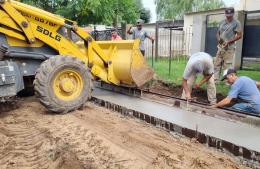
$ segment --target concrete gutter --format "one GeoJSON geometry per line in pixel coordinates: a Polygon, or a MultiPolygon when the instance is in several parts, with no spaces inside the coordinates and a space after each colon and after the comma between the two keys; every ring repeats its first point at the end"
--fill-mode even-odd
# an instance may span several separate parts
{"type": "Polygon", "coordinates": [[[204,114],[188,111],[175,107],[135,97],[125,95],[96,88],[93,94],[93,100],[99,105],[118,112],[138,118],[154,125],[162,127],[169,131],[176,132],[191,138],[196,138],[199,142],[218,149],[229,152],[238,157],[252,161],[254,166],[259,166],[260,158],[260,127],[255,126],[238,121],[232,121],[210,116],[204,114]]]}

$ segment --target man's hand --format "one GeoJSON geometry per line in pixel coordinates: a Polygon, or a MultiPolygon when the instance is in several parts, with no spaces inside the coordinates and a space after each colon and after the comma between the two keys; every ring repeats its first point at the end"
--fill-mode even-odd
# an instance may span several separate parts
{"type": "Polygon", "coordinates": [[[191,100],[191,94],[188,87],[187,82],[187,80],[183,78],[182,83],[183,88],[186,96],[186,98],[188,101],[191,100]]]}
{"type": "Polygon", "coordinates": [[[259,89],[260,89],[260,82],[256,81],[256,84],[259,89]]]}
{"type": "Polygon", "coordinates": [[[196,84],[194,85],[195,89],[199,89],[200,87],[200,85],[198,84],[196,84]]]}
{"type": "Polygon", "coordinates": [[[217,107],[223,107],[229,104],[230,104],[230,103],[232,99],[233,98],[231,98],[227,96],[227,97],[222,100],[215,105],[217,107]]]}
{"type": "Polygon", "coordinates": [[[186,94],[186,98],[189,102],[190,101],[192,100],[191,95],[189,92],[186,94]]]}
{"type": "Polygon", "coordinates": [[[230,43],[230,41],[226,41],[223,43],[223,47],[225,47],[229,45],[230,43]]]}
{"type": "Polygon", "coordinates": [[[218,44],[222,45],[224,42],[224,40],[220,38],[218,40],[218,44]]]}
{"type": "Polygon", "coordinates": [[[209,81],[209,80],[212,76],[213,74],[208,75],[204,74],[204,76],[202,80],[194,85],[195,89],[201,88],[199,87],[202,86],[205,82],[209,81]]]}
{"type": "Polygon", "coordinates": [[[147,36],[152,42],[153,44],[155,40],[156,39],[151,36],[147,36]]]}
{"type": "Polygon", "coordinates": [[[132,30],[132,25],[130,26],[129,27],[127,31],[128,34],[132,34],[131,28],[132,30]]]}

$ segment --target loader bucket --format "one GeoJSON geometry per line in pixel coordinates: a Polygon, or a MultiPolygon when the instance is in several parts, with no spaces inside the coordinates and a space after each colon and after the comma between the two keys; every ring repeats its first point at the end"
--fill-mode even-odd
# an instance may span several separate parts
{"type": "MultiPolygon", "coordinates": [[[[141,53],[139,49],[140,40],[122,40],[118,41],[97,41],[102,50],[109,56],[109,60],[107,72],[108,72],[108,81],[117,85],[125,85],[133,87],[141,87],[147,82],[153,78],[154,72],[147,64],[144,57],[141,53]]],[[[98,59],[93,59],[94,65],[96,60],[98,63],[98,59]]],[[[101,64],[100,63],[95,64],[101,64]]],[[[94,56],[97,57],[99,56],[94,56]]]]}

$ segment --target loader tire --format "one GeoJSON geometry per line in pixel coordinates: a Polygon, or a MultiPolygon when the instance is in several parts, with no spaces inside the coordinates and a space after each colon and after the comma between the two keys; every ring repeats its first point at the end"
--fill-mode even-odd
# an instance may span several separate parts
{"type": "Polygon", "coordinates": [[[39,99],[40,103],[46,107],[49,111],[60,113],[66,113],[77,109],[83,106],[85,102],[91,98],[92,86],[92,80],[91,75],[87,67],[83,62],[78,59],[74,57],[66,56],[55,56],[43,62],[38,70],[37,70],[34,82],[34,88],[36,97],[39,99]]]}

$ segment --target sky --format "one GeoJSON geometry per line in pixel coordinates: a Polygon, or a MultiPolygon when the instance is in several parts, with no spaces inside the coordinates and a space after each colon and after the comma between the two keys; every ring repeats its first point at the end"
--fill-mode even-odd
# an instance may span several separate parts
{"type": "MultiPolygon", "coordinates": [[[[154,0],[142,0],[144,7],[150,9],[152,17],[151,18],[151,23],[154,23],[156,20],[156,7],[154,3],[154,0]]],[[[227,7],[228,6],[233,6],[234,4],[238,4],[239,2],[239,0],[223,0],[227,7]]]]}

